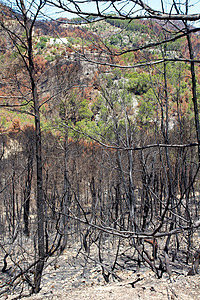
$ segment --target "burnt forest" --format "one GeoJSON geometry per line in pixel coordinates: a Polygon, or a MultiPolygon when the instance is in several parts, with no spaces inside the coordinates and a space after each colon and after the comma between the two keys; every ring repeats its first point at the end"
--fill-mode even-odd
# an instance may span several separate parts
{"type": "Polygon", "coordinates": [[[158,282],[164,278],[172,280],[173,276],[198,276],[200,253],[200,124],[200,5],[198,1],[154,1],[161,4],[156,7],[148,1],[104,1],[36,0],[30,1],[18,0],[8,1],[0,2],[0,296],[4,299],[17,299],[39,293],[47,284],[48,278],[54,277],[54,284],[66,279],[74,288],[83,286],[91,280],[90,273],[97,278],[97,283],[104,284],[123,281],[123,274],[129,272],[132,277],[132,287],[141,280],[140,274],[149,270],[158,282]],[[72,277],[77,277],[76,283],[71,283],[72,277]]]}

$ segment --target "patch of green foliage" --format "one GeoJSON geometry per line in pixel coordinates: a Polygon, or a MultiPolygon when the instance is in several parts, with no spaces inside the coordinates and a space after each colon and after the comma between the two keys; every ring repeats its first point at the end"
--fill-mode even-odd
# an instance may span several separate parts
{"type": "Polygon", "coordinates": [[[42,36],[41,35],[40,40],[36,45],[36,48],[39,49],[44,49],[46,46],[46,42],[47,44],[48,38],[43,36],[42,36]]]}
{"type": "Polygon", "coordinates": [[[136,95],[141,95],[145,93],[149,90],[150,86],[151,86],[150,83],[149,75],[146,73],[140,73],[134,72],[126,75],[127,79],[128,77],[128,82],[126,83],[126,87],[128,91],[133,93],[136,95]]]}
{"type": "Polygon", "coordinates": [[[70,21],[70,23],[75,24],[82,24],[88,22],[86,21],[90,22],[95,21],[93,20],[97,19],[97,17],[91,16],[86,16],[84,19],[79,17],[75,18],[71,18],[70,21]]]}
{"type": "Polygon", "coordinates": [[[44,58],[50,62],[55,60],[55,57],[49,54],[44,58]]]}
{"type": "Polygon", "coordinates": [[[153,121],[156,116],[156,110],[157,112],[156,103],[157,103],[155,95],[152,89],[149,89],[146,93],[142,95],[142,96],[139,100],[139,107],[137,113],[137,119],[138,123],[144,125],[148,125],[149,122],[153,121]]]}
{"type": "Polygon", "coordinates": [[[136,20],[131,20],[133,21],[127,20],[123,20],[111,19],[107,19],[106,21],[113,26],[123,29],[125,29],[129,31],[140,33],[148,33],[149,31],[149,27],[140,21],[136,20]]]}
{"type": "Polygon", "coordinates": [[[74,45],[81,44],[82,41],[81,40],[79,37],[75,38],[71,37],[68,38],[69,46],[74,45]]]}
{"type": "Polygon", "coordinates": [[[0,61],[2,61],[3,62],[5,57],[4,54],[0,54],[0,61]]]}

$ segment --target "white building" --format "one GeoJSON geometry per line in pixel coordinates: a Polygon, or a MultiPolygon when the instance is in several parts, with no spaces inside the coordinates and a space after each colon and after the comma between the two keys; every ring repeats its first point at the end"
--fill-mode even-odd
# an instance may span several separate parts
{"type": "Polygon", "coordinates": [[[51,45],[60,44],[68,44],[68,42],[67,38],[50,38],[49,44],[51,45]]]}

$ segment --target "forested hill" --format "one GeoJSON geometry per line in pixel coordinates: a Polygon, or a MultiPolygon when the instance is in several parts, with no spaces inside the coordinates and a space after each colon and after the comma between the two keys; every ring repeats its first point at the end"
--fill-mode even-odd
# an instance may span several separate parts
{"type": "MultiPolygon", "coordinates": [[[[116,78],[119,85],[125,78],[125,85],[126,89],[130,95],[140,95],[140,98],[134,100],[134,107],[138,106],[137,111],[141,109],[142,104],[142,100],[150,89],[148,75],[146,71],[142,74],[142,70],[138,69],[137,73],[128,71],[122,74],[120,70],[112,69],[107,66],[92,64],[92,62],[121,65],[129,65],[151,59],[155,60],[160,58],[162,54],[160,47],[149,47],[141,51],[140,48],[149,43],[157,44],[164,39],[172,39],[175,34],[183,29],[184,25],[181,21],[170,22],[166,22],[154,20],[135,20],[131,21],[125,20],[107,19],[103,21],[93,23],[94,19],[90,17],[89,24],[81,18],[70,19],[60,18],[56,20],[39,20],[35,22],[33,33],[33,47],[36,75],[40,76],[44,73],[43,77],[39,84],[43,94],[43,100],[52,96],[52,91],[58,88],[58,79],[52,78],[61,67],[66,71],[65,81],[69,81],[69,75],[70,69],[79,70],[76,76],[79,78],[76,85],[84,85],[81,93],[82,101],[81,102],[84,107],[85,115],[73,117],[75,123],[80,121],[88,123],[91,117],[95,115],[100,115],[98,102],[99,102],[101,81],[103,80],[102,73],[108,73],[107,79],[108,83],[111,78],[116,78]]],[[[5,110],[7,101],[9,96],[20,94],[21,90],[13,84],[12,76],[12,72],[19,72],[22,57],[19,52],[25,56],[26,50],[23,44],[23,40],[25,36],[23,27],[19,26],[18,20],[22,17],[1,4],[4,24],[8,24],[20,39],[17,48],[15,43],[9,36],[2,27],[0,34],[1,90],[1,100],[4,104],[1,113],[1,130],[12,129],[16,122],[22,125],[30,123],[32,119],[30,116],[19,113],[15,110],[5,110]],[[7,85],[12,81],[12,87],[7,85]],[[3,99],[4,94],[7,98],[3,99]]],[[[186,38],[181,38],[173,41],[166,44],[164,50],[166,58],[180,57],[184,57],[188,58],[188,54],[186,38]]],[[[47,102],[42,108],[42,121],[48,128],[52,122],[52,111],[56,112],[58,119],[60,114],[54,101],[47,102]]],[[[199,59],[199,33],[193,35],[193,49],[195,58],[199,59]]],[[[140,115],[139,118],[152,119],[150,116],[144,116],[140,115]]],[[[17,97],[12,99],[17,103],[17,97]]],[[[72,85],[74,84],[74,76],[72,75],[73,80],[72,85]]]]}

